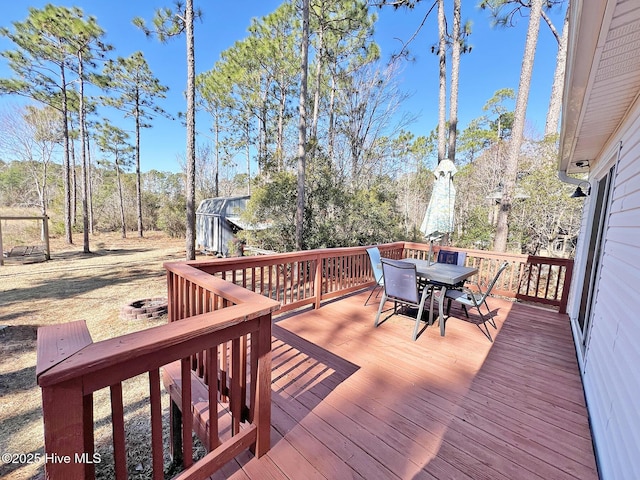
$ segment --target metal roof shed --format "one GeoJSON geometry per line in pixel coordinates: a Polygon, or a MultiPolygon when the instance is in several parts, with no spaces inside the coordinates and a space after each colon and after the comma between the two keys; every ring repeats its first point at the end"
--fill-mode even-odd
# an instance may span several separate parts
{"type": "Polygon", "coordinates": [[[205,199],[200,204],[196,212],[196,245],[202,250],[209,253],[228,256],[229,242],[234,238],[236,233],[244,228],[239,216],[245,208],[250,196],[237,196],[233,197],[221,197],[205,199]]]}

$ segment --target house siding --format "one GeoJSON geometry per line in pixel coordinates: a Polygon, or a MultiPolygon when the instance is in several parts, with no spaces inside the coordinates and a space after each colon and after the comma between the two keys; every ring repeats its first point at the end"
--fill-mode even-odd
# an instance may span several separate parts
{"type": "MultiPolygon", "coordinates": [[[[583,379],[600,471],[602,479],[640,479],[640,341],[640,239],[640,114],[636,105],[633,113],[623,125],[614,141],[623,141],[614,180],[609,215],[603,241],[603,254],[592,313],[591,328],[582,360],[583,379]]],[[[587,253],[582,245],[578,252],[580,266],[584,264],[587,253]]],[[[576,344],[580,353],[580,340],[576,333],[576,344]]],[[[574,304],[579,302],[577,294],[573,299],[574,304]]],[[[602,157],[598,161],[605,162],[609,157],[602,157]]],[[[589,216],[589,209],[585,208],[585,216],[589,216]]],[[[574,324],[574,332],[579,332],[578,328],[574,324]]],[[[576,312],[577,304],[570,311],[576,312]]]]}

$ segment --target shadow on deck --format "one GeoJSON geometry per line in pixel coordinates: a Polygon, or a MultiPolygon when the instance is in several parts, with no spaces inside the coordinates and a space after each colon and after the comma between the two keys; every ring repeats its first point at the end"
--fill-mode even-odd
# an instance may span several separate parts
{"type": "Polygon", "coordinates": [[[437,324],[426,329],[415,343],[411,339],[413,320],[396,315],[377,328],[373,327],[377,301],[363,307],[368,291],[330,302],[317,310],[305,310],[274,318],[273,335],[271,450],[259,459],[245,452],[211,478],[360,478],[373,479],[464,478],[511,479],[515,478],[592,479],[598,478],[579,371],[567,316],[553,311],[489,298],[498,328],[491,344],[473,322],[466,321],[462,312],[454,308],[446,326],[446,336],[441,338],[437,324]]]}

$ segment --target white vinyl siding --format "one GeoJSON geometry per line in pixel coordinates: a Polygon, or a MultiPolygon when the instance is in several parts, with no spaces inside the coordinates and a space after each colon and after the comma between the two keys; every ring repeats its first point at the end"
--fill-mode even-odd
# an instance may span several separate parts
{"type": "MultiPolygon", "coordinates": [[[[603,255],[594,301],[591,329],[585,354],[583,379],[602,478],[619,480],[640,478],[640,116],[636,107],[635,115],[628,120],[621,134],[622,147],[618,166],[614,177],[613,192],[608,221],[604,236],[603,255]]],[[[578,255],[584,256],[590,253],[582,251],[578,255]]]]}

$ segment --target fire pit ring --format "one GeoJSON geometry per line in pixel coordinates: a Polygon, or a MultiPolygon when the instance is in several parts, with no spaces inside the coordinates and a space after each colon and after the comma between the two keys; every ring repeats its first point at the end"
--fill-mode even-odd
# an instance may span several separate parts
{"type": "Polygon", "coordinates": [[[158,297],[132,301],[121,308],[120,314],[120,318],[124,320],[139,320],[157,318],[166,315],[168,311],[168,303],[166,298],[158,297]]]}

